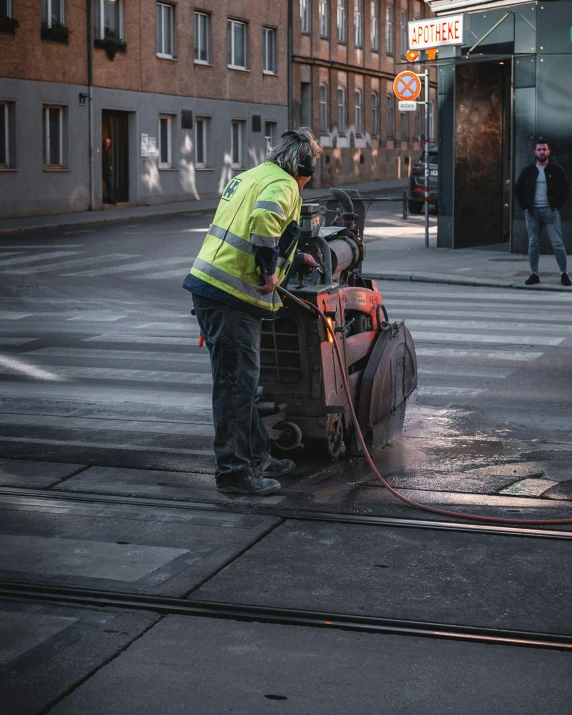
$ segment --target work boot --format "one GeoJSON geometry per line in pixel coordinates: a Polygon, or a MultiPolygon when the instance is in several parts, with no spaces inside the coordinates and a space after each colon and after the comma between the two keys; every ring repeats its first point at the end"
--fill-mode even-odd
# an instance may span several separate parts
{"type": "Polygon", "coordinates": [[[535,273],[531,273],[529,277],[525,282],[525,285],[532,285],[540,283],[539,275],[535,273]]]}
{"type": "Polygon", "coordinates": [[[561,284],[564,286],[572,286],[572,282],[569,278],[568,273],[562,273],[561,276],[561,284]]]}
{"type": "Polygon", "coordinates": [[[269,479],[256,475],[250,475],[230,485],[224,486],[217,486],[217,490],[222,493],[239,494],[243,494],[257,496],[264,496],[278,491],[281,487],[280,483],[273,479],[269,479]]]}
{"type": "Polygon", "coordinates": [[[296,465],[291,459],[277,459],[269,454],[263,461],[252,466],[254,474],[263,477],[280,477],[292,472],[296,469],[296,465]]]}

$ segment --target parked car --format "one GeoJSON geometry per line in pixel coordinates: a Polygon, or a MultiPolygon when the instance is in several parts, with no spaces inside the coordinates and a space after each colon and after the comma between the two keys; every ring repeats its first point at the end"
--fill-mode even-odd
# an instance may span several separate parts
{"type": "MultiPolygon", "coordinates": [[[[415,214],[419,214],[423,212],[424,208],[424,173],[425,169],[424,154],[423,152],[417,162],[412,166],[411,171],[408,188],[408,208],[410,213],[415,214]]],[[[429,203],[437,206],[438,179],[438,148],[435,146],[429,148],[429,203]]]]}

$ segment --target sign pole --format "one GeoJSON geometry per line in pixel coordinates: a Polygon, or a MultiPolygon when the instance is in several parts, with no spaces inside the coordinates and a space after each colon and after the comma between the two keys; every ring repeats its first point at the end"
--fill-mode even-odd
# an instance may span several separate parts
{"type": "Polygon", "coordinates": [[[424,78],[425,121],[425,172],[424,204],[425,210],[425,247],[429,248],[429,71],[427,67],[424,74],[424,78]]]}

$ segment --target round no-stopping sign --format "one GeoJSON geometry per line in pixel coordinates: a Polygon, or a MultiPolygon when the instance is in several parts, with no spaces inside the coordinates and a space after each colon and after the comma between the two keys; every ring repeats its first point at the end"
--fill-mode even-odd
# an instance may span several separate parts
{"type": "Polygon", "coordinates": [[[394,92],[398,99],[404,101],[415,101],[421,92],[421,81],[418,75],[411,71],[403,71],[396,76],[394,82],[394,92]]]}

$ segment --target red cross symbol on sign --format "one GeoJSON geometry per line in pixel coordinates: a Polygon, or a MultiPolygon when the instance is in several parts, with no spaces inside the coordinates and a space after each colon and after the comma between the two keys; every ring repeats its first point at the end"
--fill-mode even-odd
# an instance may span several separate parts
{"type": "Polygon", "coordinates": [[[394,93],[401,101],[415,101],[421,92],[421,82],[418,75],[410,71],[404,71],[397,75],[394,81],[394,93]]]}

